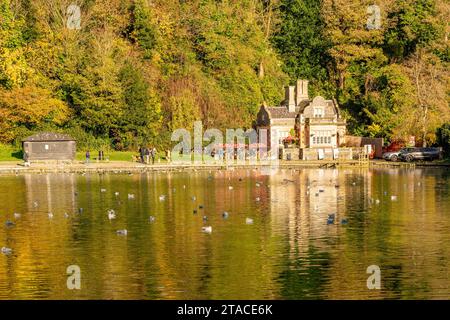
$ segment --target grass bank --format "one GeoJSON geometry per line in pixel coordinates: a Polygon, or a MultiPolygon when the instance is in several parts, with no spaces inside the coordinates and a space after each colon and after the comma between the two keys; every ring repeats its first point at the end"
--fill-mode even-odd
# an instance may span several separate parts
{"type": "MultiPolygon", "coordinates": [[[[10,145],[0,144],[0,161],[17,161],[23,159],[23,154],[22,150],[10,145]]],[[[108,152],[104,152],[104,156],[109,158],[109,161],[132,161],[133,156],[139,156],[138,152],[126,151],[112,151],[108,152]]],[[[78,161],[85,161],[85,151],[78,151],[75,158],[78,161]]],[[[94,161],[94,159],[98,157],[98,151],[91,151],[91,160],[94,161]]],[[[160,157],[163,155],[157,155],[160,157]]]]}
{"type": "Polygon", "coordinates": [[[0,161],[14,161],[21,160],[23,157],[22,150],[19,149],[9,145],[0,144],[0,161]]]}

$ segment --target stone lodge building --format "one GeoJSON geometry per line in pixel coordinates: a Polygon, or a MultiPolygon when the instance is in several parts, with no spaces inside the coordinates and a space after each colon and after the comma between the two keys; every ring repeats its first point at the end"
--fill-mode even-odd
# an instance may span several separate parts
{"type": "Polygon", "coordinates": [[[268,129],[270,142],[275,130],[277,131],[278,141],[279,146],[281,147],[286,137],[298,138],[300,150],[309,148],[316,149],[334,149],[340,147],[345,143],[346,128],[346,121],[341,117],[339,108],[337,104],[334,100],[327,100],[320,96],[316,96],[311,100],[308,94],[308,80],[298,80],[296,86],[289,86],[285,88],[285,99],[280,106],[270,107],[262,105],[257,115],[256,126],[257,130],[264,129],[268,129]]]}

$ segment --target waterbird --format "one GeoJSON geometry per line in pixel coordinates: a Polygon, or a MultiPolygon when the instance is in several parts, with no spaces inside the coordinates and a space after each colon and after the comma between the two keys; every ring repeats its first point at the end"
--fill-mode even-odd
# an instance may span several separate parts
{"type": "Polygon", "coordinates": [[[192,196],[191,199],[192,201],[196,201],[196,196],[192,196]]]}
{"type": "Polygon", "coordinates": [[[11,222],[13,221],[7,220],[5,223],[6,227],[10,227],[15,226],[15,223],[11,222]]]}
{"type": "Polygon", "coordinates": [[[199,209],[203,209],[205,207],[203,205],[199,205],[199,209]]]}
{"type": "Polygon", "coordinates": [[[153,223],[154,221],[155,223],[156,218],[154,216],[150,216],[149,218],[149,222],[153,223]]]}
{"type": "Polygon", "coordinates": [[[133,194],[128,194],[128,199],[134,199],[135,197],[135,195],[133,194]]]}
{"type": "Polygon", "coordinates": [[[233,186],[229,186],[228,188],[229,190],[233,190],[233,186]]]}
{"type": "Polygon", "coordinates": [[[320,195],[319,194],[317,191],[315,194],[316,197],[320,195]]]}
{"type": "Polygon", "coordinates": [[[38,207],[38,203],[39,202],[35,201],[34,200],[33,205],[35,208],[38,207]]]}
{"type": "Polygon", "coordinates": [[[164,201],[166,197],[165,195],[160,195],[159,198],[160,201],[164,201]]]}
{"type": "Polygon", "coordinates": [[[256,197],[255,201],[256,199],[256,201],[260,201],[260,197],[256,197]]]}
{"type": "Polygon", "coordinates": [[[83,210],[83,208],[79,208],[78,211],[80,214],[83,213],[84,208],[83,210]]]}
{"type": "Polygon", "coordinates": [[[108,219],[111,220],[116,218],[116,214],[114,210],[113,209],[109,209],[107,213],[108,213],[108,219]]]}
{"type": "Polygon", "coordinates": [[[256,187],[260,187],[261,184],[258,182],[256,183],[256,187]]]}
{"type": "Polygon", "coordinates": [[[54,217],[53,213],[51,212],[48,213],[48,218],[51,219],[54,217]]]}
{"type": "Polygon", "coordinates": [[[195,208],[193,211],[193,214],[197,214],[197,210],[195,208]]]}
{"type": "Polygon", "coordinates": [[[12,249],[11,248],[3,247],[2,246],[1,251],[3,254],[10,254],[12,253],[12,249]]]}
{"type": "Polygon", "coordinates": [[[346,218],[342,218],[341,220],[341,224],[344,225],[348,223],[348,219],[346,218]]]}
{"type": "Polygon", "coordinates": [[[64,212],[64,217],[67,218],[69,218],[69,216],[67,212],[65,214],[64,212]]]}
{"type": "Polygon", "coordinates": [[[319,188],[318,191],[319,192],[321,193],[325,191],[323,188],[319,188]]]}
{"type": "Polygon", "coordinates": [[[212,226],[204,226],[206,227],[202,227],[202,232],[207,233],[212,233],[212,226]]]}
{"type": "Polygon", "coordinates": [[[119,196],[119,192],[115,192],[115,194],[114,192],[115,196],[119,196]]]}
{"type": "Polygon", "coordinates": [[[202,220],[203,218],[203,221],[207,221],[208,219],[208,217],[207,216],[203,216],[202,220]]]}
{"type": "Polygon", "coordinates": [[[99,190],[103,193],[106,192],[106,189],[102,188],[99,190]]]}
{"type": "Polygon", "coordinates": [[[356,184],[356,182],[353,182],[352,185],[355,186],[356,184]]]}
{"type": "Polygon", "coordinates": [[[122,230],[118,230],[115,232],[119,235],[127,235],[128,231],[125,229],[120,229],[122,230]]]}
{"type": "Polygon", "coordinates": [[[246,224],[249,225],[253,224],[254,220],[251,218],[246,218],[246,224]]]}
{"type": "Polygon", "coordinates": [[[380,202],[379,198],[378,200],[377,198],[375,201],[376,204],[379,204],[380,202]]]}
{"type": "Polygon", "coordinates": [[[14,218],[17,219],[21,218],[21,214],[19,213],[14,213],[14,218]]]}
{"type": "Polygon", "coordinates": [[[222,213],[222,217],[225,219],[227,219],[229,217],[229,213],[225,211],[225,212],[222,213]]]}
{"type": "Polygon", "coordinates": [[[397,200],[397,196],[393,195],[391,195],[391,201],[396,201],[397,200]]]}
{"type": "Polygon", "coordinates": [[[335,218],[335,214],[329,214],[327,220],[327,225],[334,224],[335,218]]]}

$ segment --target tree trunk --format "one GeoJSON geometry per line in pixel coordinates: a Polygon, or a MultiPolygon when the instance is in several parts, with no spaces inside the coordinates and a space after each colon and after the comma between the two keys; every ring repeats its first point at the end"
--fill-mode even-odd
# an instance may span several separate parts
{"type": "Polygon", "coordinates": [[[258,75],[260,79],[263,79],[264,77],[264,65],[262,59],[259,66],[259,70],[258,75]]]}
{"type": "Polygon", "coordinates": [[[427,146],[426,138],[427,132],[427,122],[428,108],[425,104],[424,106],[422,106],[423,111],[422,124],[422,146],[425,147],[427,146]]]}

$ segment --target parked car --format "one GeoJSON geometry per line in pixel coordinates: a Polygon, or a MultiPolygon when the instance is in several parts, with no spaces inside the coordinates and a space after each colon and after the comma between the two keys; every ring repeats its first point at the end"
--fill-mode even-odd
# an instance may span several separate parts
{"type": "Polygon", "coordinates": [[[432,161],[433,160],[440,159],[441,157],[441,152],[440,148],[405,148],[400,151],[400,152],[398,157],[403,161],[409,162],[417,160],[428,160],[432,161]]]}
{"type": "Polygon", "coordinates": [[[383,153],[383,159],[388,161],[392,161],[395,162],[399,160],[399,156],[403,149],[404,150],[408,148],[404,148],[397,151],[387,152],[383,153]]]}

